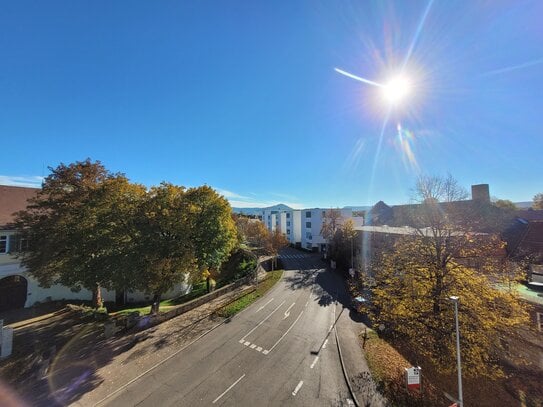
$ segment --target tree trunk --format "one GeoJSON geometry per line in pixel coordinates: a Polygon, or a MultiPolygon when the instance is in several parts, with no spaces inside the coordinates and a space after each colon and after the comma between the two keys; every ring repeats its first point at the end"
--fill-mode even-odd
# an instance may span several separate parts
{"type": "Polygon", "coordinates": [[[208,293],[210,293],[210,276],[206,277],[206,288],[208,293]]]}
{"type": "Polygon", "coordinates": [[[102,308],[103,306],[103,301],[101,295],[101,288],[99,283],[96,283],[92,293],[92,305],[95,309],[102,308]]]}
{"type": "Polygon", "coordinates": [[[151,307],[151,314],[158,314],[160,305],[161,297],[161,293],[155,293],[153,299],[153,303],[151,307]]]}

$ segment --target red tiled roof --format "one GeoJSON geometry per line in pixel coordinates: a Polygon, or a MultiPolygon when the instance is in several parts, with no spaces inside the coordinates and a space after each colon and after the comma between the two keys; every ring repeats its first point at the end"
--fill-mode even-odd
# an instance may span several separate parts
{"type": "Polygon", "coordinates": [[[27,207],[27,200],[34,197],[39,189],[37,188],[33,188],[13,186],[0,185],[0,229],[14,220],[14,213],[18,211],[23,210],[27,207]]]}

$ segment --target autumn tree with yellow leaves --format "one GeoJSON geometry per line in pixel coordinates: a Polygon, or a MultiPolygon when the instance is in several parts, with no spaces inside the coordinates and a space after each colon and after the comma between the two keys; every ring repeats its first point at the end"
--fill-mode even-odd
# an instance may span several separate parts
{"type": "Polygon", "coordinates": [[[418,354],[431,360],[443,371],[454,369],[456,358],[454,328],[454,311],[449,297],[456,296],[460,297],[459,317],[463,370],[465,375],[494,377],[502,373],[498,365],[499,358],[507,351],[505,341],[528,322],[528,314],[514,291],[496,288],[505,267],[499,256],[504,244],[496,237],[474,231],[470,226],[479,224],[464,218],[450,205],[443,204],[464,194],[453,178],[426,177],[420,179],[415,190],[421,203],[413,207],[411,222],[414,234],[403,236],[391,244],[390,249],[379,254],[373,259],[372,274],[372,304],[371,315],[374,323],[383,326],[386,332],[397,339],[407,342],[418,354]]]}

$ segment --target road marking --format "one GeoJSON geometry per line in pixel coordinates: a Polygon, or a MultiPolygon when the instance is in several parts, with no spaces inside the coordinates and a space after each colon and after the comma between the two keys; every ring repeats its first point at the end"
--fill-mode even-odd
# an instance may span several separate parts
{"type": "Polygon", "coordinates": [[[244,345],[247,346],[251,345],[250,344],[250,342],[249,341],[245,341],[244,345]]]}
{"type": "Polygon", "coordinates": [[[214,404],[230,390],[240,381],[244,378],[246,374],[244,374],[238,379],[229,387],[213,401],[212,404],[214,404]]]}
{"type": "Polygon", "coordinates": [[[257,345],[255,344],[251,344],[250,347],[252,349],[256,348],[257,345]]]}
{"type": "Polygon", "coordinates": [[[240,343],[244,344],[242,343],[244,343],[244,339],[240,339],[239,342],[240,343]]]}
{"type": "Polygon", "coordinates": [[[261,352],[263,348],[259,346],[256,348],[256,351],[261,352]]]}
{"type": "Polygon", "coordinates": [[[347,405],[350,406],[355,406],[355,405],[354,401],[349,398],[347,398],[346,401],[347,401],[347,405]]]}
{"type": "Polygon", "coordinates": [[[304,311],[301,311],[298,317],[297,318],[291,325],[287,330],[277,341],[269,350],[270,353],[279,343],[288,333],[291,330],[302,315],[304,311]]]}
{"type": "Polygon", "coordinates": [[[283,320],[287,318],[289,315],[290,317],[290,312],[289,312],[291,308],[296,304],[294,303],[290,306],[289,307],[286,311],[285,311],[283,320]]]}
{"type": "Polygon", "coordinates": [[[263,309],[270,303],[275,299],[273,298],[271,299],[265,304],[258,309],[255,313],[255,314],[262,310],[263,309]]]}
{"type": "Polygon", "coordinates": [[[328,338],[327,338],[324,343],[322,347],[323,349],[326,348],[326,345],[328,341],[328,338]]]}
{"type": "Polygon", "coordinates": [[[303,385],[303,381],[300,381],[292,393],[293,396],[297,396],[296,395],[302,386],[303,385]]]}
{"type": "Polygon", "coordinates": [[[313,369],[319,358],[319,356],[316,356],[313,362],[310,367],[312,369],[313,369]]]}
{"type": "Polygon", "coordinates": [[[276,307],[272,312],[257,325],[252,329],[245,335],[244,335],[242,339],[244,339],[253,332],[262,324],[269,318],[283,305],[285,301],[284,301],[276,307]]]}
{"type": "Polygon", "coordinates": [[[266,355],[269,353],[269,350],[263,350],[262,353],[266,355]]]}

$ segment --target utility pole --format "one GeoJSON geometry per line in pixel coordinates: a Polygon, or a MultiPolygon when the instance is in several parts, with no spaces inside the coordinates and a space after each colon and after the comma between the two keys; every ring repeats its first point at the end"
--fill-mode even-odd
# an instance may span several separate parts
{"type": "Polygon", "coordinates": [[[463,407],[462,381],[461,365],[460,342],[459,331],[458,308],[459,296],[452,296],[448,298],[454,303],[455,313],[456,338],[457,362],[458,384],[458,406],[463,407]]]}

